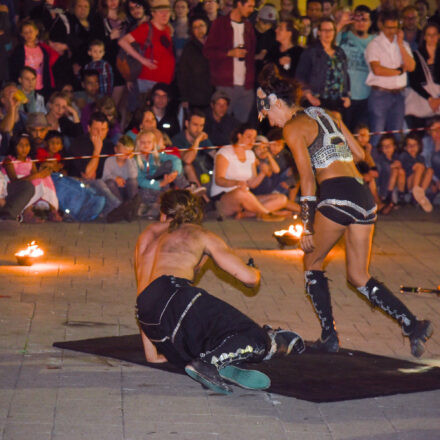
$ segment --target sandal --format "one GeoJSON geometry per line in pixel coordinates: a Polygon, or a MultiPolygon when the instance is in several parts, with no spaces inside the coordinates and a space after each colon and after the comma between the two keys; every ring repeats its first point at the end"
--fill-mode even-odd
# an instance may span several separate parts
{"type": "Polygon", "coordinates": [[[413,197],[425,212],[432,212],[433,208],[431,203],[427,197],[426,196],[425,192],[422,187],[418,186],[414,186],[412,190],[413,197]]]}

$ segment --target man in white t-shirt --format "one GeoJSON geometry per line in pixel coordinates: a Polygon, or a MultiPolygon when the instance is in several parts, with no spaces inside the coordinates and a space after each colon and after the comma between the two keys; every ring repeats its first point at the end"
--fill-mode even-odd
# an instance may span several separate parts
{"type": "Polygon", "coordinates": [[[211,80],[218,90],[225,92],[230,98],[229,112],[234,114],[235,118],[241,122],[247,122],[254,100],[253,90],[255,71],[255,47],[256,43],[254,30],[251,22],[247,19],[254,10],[255,6],[255,0],[234,0],[234,7],[228,16],[220,16],[212,23],[208,37],[203,50],[204,54],[208,60],[210,65],[211,80]]]}
{"type": "MultiPolygon", "coordinates": [[[[403,31],[399,29],[399,19],[397,11],[383,11],[380,16],[379,23],[381,30],[380,34],[369,43],[365,51],[365,57],[370,69],[366,82],[371,88],[368,104],[370,131],[379,132],[386,130],[402,130],[404,121],[404,90],[407,84],[407,72],[412,72],[415,68],[415,62],[410,47],[404,40],[403,31]]],[[[374,135],[371,144],[376,145],[379,139],[379,135],[374,135]]]]}

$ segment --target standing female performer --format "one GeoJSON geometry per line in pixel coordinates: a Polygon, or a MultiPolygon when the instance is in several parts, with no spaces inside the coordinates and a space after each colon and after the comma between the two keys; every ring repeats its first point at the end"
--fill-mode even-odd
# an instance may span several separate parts
{"type": "Polygon", "coordinates": [[[301,185],[301,216],[304,226],[304,233],[301,239],[301,245],[304,252],[305,278],[306,290],[311,299],[322,326],[321,337],[313,346],[328,352],[336,352],[339,348],[339,341],[334,322],[327,279],[323,270],[324,259],[341,236],[345,234],[348,281],[375,306],[379,307],[401,324],[403,333],[410,338],[411,353],[418,358],[424,353],[424,343],[434,332],[430,321],[417,319],[408,309],[386,286],[370,276],[368,269],[376,212],[376,207],[372,195],[364,185],[353,161],[363,158],[363,151],[353,136],[342,122],[337,123],[320,107],[301,108],[297,106],[300,89],[297,84],[280,77],[275,66],[270,64],[265,67],[260,75],[260,87],[257,91],[257,105],[261,117],[268,117],[271,125],[283,127],[284,139],[291,150],[298,168],[301,185]],[[317,184],[320,190],[317,198],[317,184]]]}

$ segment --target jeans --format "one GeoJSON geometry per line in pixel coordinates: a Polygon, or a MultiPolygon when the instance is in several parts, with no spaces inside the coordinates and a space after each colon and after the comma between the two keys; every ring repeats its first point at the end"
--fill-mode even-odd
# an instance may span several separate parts
{"type": "Polygon", "coordinates": [[[234,116],[239,122],[244,123],[248,122],[250,113],[254,102],[254,93],[253,89],[247,89],[243,86],[235,86],[231,87],[219,86],[217,90],[225,92],[230,98],[230,103],[228,112],[233,114],[234,116]]]}
{"type": "Polygon", "coordinates": [[[126,182],[124,187],[119,187],[115,180],[111,179],[105,180],[106,185],[115,196],[122,202],[125,200],[129,200],[136,196],[138,192],[138,185],[137,178],[127,178],[126,182]]]}
{"type": "MultiPolygon", "coordinates": [[[[370,96],[368,100],[368,107],[370,130],[373,132],[377,132],[395,130],[402,130],[404,122],[404,95],[403,91],[399,93],[392,93],[372,88],[370,96]]],[[[373,135],[371,138],[371,144],[376,147],[381,135],[373,135]]],[[[401,134],[395,135],[397,141],[401,139],[401,134]]]]}
{"type": "Polygon", "coordinates": [[[139,91],[139,93],[145,93],[149,91],[153,88],[156,83],[155,81],[141,79],[137,79],[137,84],[139,91]]]}
{"type": "Polygon", "coordinates": [[[98,194],[105,197],[106,201],[104,208],[101,214],[105,216],[122,203],[113,193],[104,180],[100,179],[84,179],[84,183],[88,184],[91,187],[95,189],[98,194]]]}

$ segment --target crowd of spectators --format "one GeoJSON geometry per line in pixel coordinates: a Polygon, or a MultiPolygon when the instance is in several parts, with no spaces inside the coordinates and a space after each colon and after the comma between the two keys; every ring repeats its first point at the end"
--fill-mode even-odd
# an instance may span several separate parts
{"type": "Polygon", "coordinates": [[[282,132],[256,120],[255,96],[258,74],[266,63],[276,63],[281,74],[302,84],[302,106],[323,106],[355,133],[367,156],[358,167],[384,215],[404,204],[419,205],[424,211],[431,212],[440,190],[440,9],[432,12],[427,0],[382,0],[374,11],[362,4],[350,9],[331,0],[307,0],[305,15],[300,14],[296,0],[260,3],[256,0],[86,0],[0,0],[0,217],[36,223],[47,221],[130,221],[137,216],[158,217],[158,197],[167,188],[187,188],[203,198],[206,208],[220,217],[229,216],[276,220],[300,211],[296,201],[301,186],[293,158],[282,139],[282,132]],[[416,129],[403,136],[406,129],[416,129]]]}

